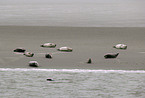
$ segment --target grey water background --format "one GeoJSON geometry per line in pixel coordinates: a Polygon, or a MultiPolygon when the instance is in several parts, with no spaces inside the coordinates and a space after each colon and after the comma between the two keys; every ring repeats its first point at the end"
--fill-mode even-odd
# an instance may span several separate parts
{"type": "Polygon", "coordinates": [[[131,71],[115,70],[96,70],[70,69],[18,69],[20,68],[13,69],[5,68],[1,68],[0,71],[0,97],[3,98],[130,98],[144,98],[145,96],[145,71],[131,71]],[[48,78],[51,78],[55,81],[47,81],[48,78]]]}
{"type": "Polygon", "coordinates": [[[71,26],[78,27],[76,26],[83,27],[144,27],[145,25],[145,10],[144,12],[145,6],[145,0],[0,0],[0,25],[20,25],[47,26],[71,26]]]}

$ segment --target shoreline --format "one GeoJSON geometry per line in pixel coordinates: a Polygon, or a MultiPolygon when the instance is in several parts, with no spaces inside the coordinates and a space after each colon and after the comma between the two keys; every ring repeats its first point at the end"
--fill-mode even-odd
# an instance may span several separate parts
{"type": "Polygon", "coordinates": [[[28,66],[28,62],[31,60],[37,60],[40,65],[41,66],[37,68],[44,69],[91,69],[116,70],[145,70],[144,54],[145,48],[144,41],[145,43],[144,37],[145,39],[145,27],[62,27],[36,26],[0,26],[0,68],[32,68],[28,66]],[[23,47],[27,50],[31,52],[34,52],[35,56],[31,58],[16,54],[13,53],[13,49],[17,48],[18,47],[23,47]],[[67,46],[71,47],[75,50],[74,51],[70,53],[57,53],[57,48],[61,47],[63,46],[67,46]],[[119,56],[115,59],[104,59],[103,55],[110,52],[113,53],[120,52],[119,56]],[[39,45],[47,42],[52,42],[57,44],[57,47],[53,49],[39,47],[41,46],[39,45]],[[113,49],[112,46],[117,44],[119,43],[128,44],[128,48],[127,50],[123,50],[113,49]],[[40,55],[39,53],[52,53],[54,57],[50,60],[45,58],[43,54],[40,55]],[[92,64],[88,64],[84,63],[86,62],[88,58],[92,58],[93,63],[92,64]]]}
{"type": "Polygon", "coordinates": [[[96,27],[94,26],[53,26],[41,25],[39,26],[35,25],[37,26],[33,25],[0,25],[0,27],[14,27],[12,28],[19,27],[29,27],[27,28],[31,27],[35,27],[33,28],[37,27],[46,28],[46,27],[51,28],[145,28],[145,27],[141,26],[136,27],[138,26],[127,26],[129,27],[125,26],[126,27],[120,26],[115,26],[117,27],[111,26],[113,27],[109,26],[103,26],[105,27],[99,26],[101,27],[97,26],[96,27]]]}
{"type": "Polygon", "coordinates": [[[145,70],[110,70],[96,69],[47,69],[33,68],[0,68],[0,71],[44,71],[48,72],[46,71],[51,72],[60,72],[58,71],[63,72],[98,72],[103,73],[101,72],[108,73],[145,73],[145,70]]]}

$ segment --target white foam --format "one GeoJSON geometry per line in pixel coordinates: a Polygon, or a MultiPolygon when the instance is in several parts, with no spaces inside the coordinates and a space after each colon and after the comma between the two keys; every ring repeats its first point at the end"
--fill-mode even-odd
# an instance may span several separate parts
{"type": "Polygon", "coordinates": [[[104,73],[145,73],[145,70],[100,70],[102,69],[98,70],[82,69],[39,69],[31,68],[33,69],[27,68],[0,68],[0,71],[41,71],[56,72],[89,72],[104,73]]]}

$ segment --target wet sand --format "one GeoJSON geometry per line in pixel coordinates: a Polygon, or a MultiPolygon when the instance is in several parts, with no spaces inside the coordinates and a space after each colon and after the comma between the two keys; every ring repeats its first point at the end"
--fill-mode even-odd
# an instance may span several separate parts
{"type": "Polygon", "coordinates": [[[0,68],[32,68],[28,66],[28,62],[32,60],[37,60],[40,66],[39,68],[56,69],[92,69],[127,70],[145,70],[145,28],[137,27],[81,27],[57,27],[37,26],[0,26],[0,68]],[[18,54],[14,54],[13,50],[18,47],[23,47],[29,52],[33,52],[35,53],[34,57],[25,57],[24,55],[18,54]],[[104,59],[104,54],[109,53],[116,53],[116,51],[120,53],[118,57],[115,59],[104,59]],[[73,52],[65,52],[67,53],[57,51],[57,47],[58,48],[64,46],[68,46],[73,48],[73,52]],[[47,42],[51,42],[57,44],[56,48],[43,48],[39,46],[42,44],[47,42]],[[114,49],[113,46],[120,43],[122,43],[127,45],[128,46],[127,50],[122,50],[114,49]],[[49,59],[45,58],[45,53],[51,53],[53,58],[49,59]],[[87,59],[92,58],[92,64],[86,64],[87,60],[87,59]]]}

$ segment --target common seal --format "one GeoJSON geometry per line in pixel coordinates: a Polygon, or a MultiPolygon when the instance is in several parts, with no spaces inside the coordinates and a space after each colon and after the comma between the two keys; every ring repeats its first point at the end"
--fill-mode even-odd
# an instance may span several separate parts
{"type": "Polygon", "coordinates": [[[28,52],[24,53],[24,55],[28,57],[33,57],[34,55],[34,53],[28,52]]]}
{"type": "Polygon", "coordinates": [[[71,52],[73,51],[73,49],[69,47],[62,47],[56,50],[58,50],[58,51],[71,52]]]}
{"type": "Polygon", "coordinates": [[[30,61],[29,64],[29,66],[34,67],[39,67],[39,65],[37,61],[30,61]]]}
{"type": "Polygon", "coordinates": [[[123,44],[118,44],[114,46],[113,47],[113,48],[120,49],[125,49],[123,50],[127,49],[127,45],[123,44]]]}
{"type": "Polygon", "coordinates": [[[25,48],[19,47],[15,49],[14,48],[14,52],[19,52],[23,53],[27,50],[23,49],[25,48]]]}
{"type": "Polygon", "coordinates": [[[107,59],[108,58],[115,58],[120,54],[118,53],[107,53],[107,55],[106,53],[104,57],[107,59]]]}
{"type": "Polygon", "coordinates": [[[88,58],[90,59],[86,62],[89,64],[93,63],[92,62],[91,58],[88,58]]]}
{"type": "Polygon", "coordinates": [[[47,53],[46,55],[45,53],[45,57],[51,59],[53,57],[51,55],[47,53]]]}
{"type": "Polygon", "coordinates": [[[49,81],[55,81],[53,79],[49,78],[45,80],[49,81]]]}
{"type": "Polygon", "coordinates": [[[56,47],[56,44],[52,43],[46,43],[39,46],[43,47],[54,48],[56,47]]]}

